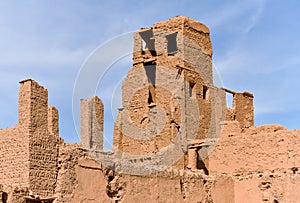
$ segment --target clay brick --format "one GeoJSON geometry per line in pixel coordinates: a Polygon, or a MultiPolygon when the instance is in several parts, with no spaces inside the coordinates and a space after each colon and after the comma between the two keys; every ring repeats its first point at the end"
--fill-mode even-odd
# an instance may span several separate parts
{"type": "Polygon", "coordinates": [[[81,109],[81,144],[82,144],[84,148],[92,150],[103,150],[103,134],[104,112],[104,107],[102,101],[96,96],[86,100],[81,100],[80,111],[81,109]]]}
{"type": "Polygon", "coordinates": [[[142,28],[134,34],[133,66],[122,84],[122,104],[114,128],[114,149],[109,152],[103,152],[103,137],[104,105],[97,96],[81,101],[81,144],[69,144],[59,137],[58,112],[56,108],[48,105],[48,91],[32,79],[20,81],[19,104],[19,121],[17,125],[7,129],[0,130],[0,201],[11,203],[38,202],[50,203],[77,202],[220,202],[228,203],[235,202],[300,202],[300,160],[299,156],[300,130],[288,130],[279,125],[254,126],[254,117],[253,94],[246,92],[238,92],[214,86],[212,75],[212,48],[209,29],[203,24],[183,16],[178,16],[163,22],[156,23],[150,28],[142,28]],[[226,108],[226,92],[233,95],[233,108],[226,108]],[[166,156],[162,152],[169,148],[171,153],[166,156]]]}

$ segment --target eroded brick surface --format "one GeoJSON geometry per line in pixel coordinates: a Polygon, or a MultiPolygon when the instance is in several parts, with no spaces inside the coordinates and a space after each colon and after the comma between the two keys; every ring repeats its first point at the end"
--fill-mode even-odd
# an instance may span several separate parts
{"type": "Polygon", "coordinates": [[[300,202],[300,163],[299,152],[300,134],[299,130],[289,130],[279,125],[254,126],[254,117],[253,94],[246,92],[240,93],[214,86],[212,75],[212,48],[209,29],[204,25],[186,17],[178,16],[163,22],[155,23],[153,27],[140,29],[134,36],[133,65],[122,85],[122,105],[114,127],[114,146],[111,152],[103,152],[103,139],[104,105],[98,97],[81,100],[81,144],[67,144],[59,137],[58,112],[56,108],[48,105],[48,91],[36,82],[30,79],[20,82],[19,102],[19,120],[17,126],[0,130],[0,198],[2,202],[15,203],[39,202],[74,203],[123,202],[212,202],[220,203],[261,202],[300,202]],[[226,108],[225,93],[233,95],[233,108],[226,108]],[[163,152],[172,149],[166,157],[163,152]]]}

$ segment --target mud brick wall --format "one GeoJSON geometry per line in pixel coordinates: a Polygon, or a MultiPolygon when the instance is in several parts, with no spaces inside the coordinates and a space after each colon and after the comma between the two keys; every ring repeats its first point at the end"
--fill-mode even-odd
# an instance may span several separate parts
{"type": "Polygon", "coordinates": [[[24,85],[30,87],[30,98],[25,97],[20,100],[20,105],[24,106],[26,109],[30,109],[30,118],[29,122],[30,124],[29,131],[30,129],[29,142],[29,174],[30,188],[33,192],[45,197],[53,195],[55,190],[57,173],[58,145],[58,129],[57,131],[58,122],[57,115],[55,109],[48,107],[48,91],[37,83],[33,81],[25,81],[24,85]],[[52,121],[52,127],[47,125],[49,120],[52,121]],[[48,110],[51,113],[48,118],[48,110]]]}
{"type": "Polygon", "coordinates": [[[1,184],[8,185],[13,185],[13,186],[17,185],[28,186],[29,182],[29,138],[20,126],[16,126],[8,129],[0,130],[0,174],[1,184]]]}
{"type": "Polygon", "coordinates": [[[5,185],[28,187],[33,193],[45,197],[52,196],[55,191],[57,171],[58,145],[58,111],[53,107],[48,107],[48,91],[36,82],[31,79],[20,81],[19,104],[19,123],[14,127],[6,129],[0,131],[0,154],[0,174],[1,182],[5,185]]]}
{"type": "Polygon", "coordinates": [[[196,173],[183,170],[169,170],[161,173],[143,176],[138,176],[126,174],[119,174],[105,167],[88,156],[84,150],[78,148],[74,145],[64,144],[60,155],[60,169],[58,179],[57,197],[58,196],[57,202],[82,202],[86,201],[97,202],[141,202],[146,200],[146,202],[218,202],[231,203],[234,198],[234,182],[231,177],[222,176],[214,177],[205,176],[202,172],[196,173]]]}
{"type": "Polygon", "coordinates": [[[58,137],[59,133],[59,116],[58,111],[55,107],[51,106],[48,106],[48,130],[50,134],[58,137]]]}
{"type": "Polygon", "coordinates": [[[89,99],[85,100],[82,99],[80,103],[81,119],[81,142],[82,146],[86,149],[101,150],[103,150],[103,136],[104,114],[104,107],[102,101],[96,96],[89,99]]]}
{"type": "MultiPolygon", "coordinates": [[[[161,49],[166,50],[167,44],[166,39],[164,44],[159,41],[166,38],[166,36],[174,33],[178,33],[177,38],[177,42],[178,52],[174,55],[182,60],[186,67],[191,67],[194,69],[200,74],[201,78],[206,85],[213,85],[212,74],[212,46],[210,38],[210,32],[207,26],[203,24],[186,17],[179,16],[163,22],[155,23],[153,27],[162,33],[160,38],[158,38],[158,42],[156,47],[159,51],[161,49]],[[163,45],[165,47],[160,47],[163,45]]],[[[169,60],[172,60],[172,56],[169,56],[169,60]]],[[[163,53],[167,53],[166,51],[163,53]]]]}
{"type": "Polygon", "coordinates": [[[300,159],[299,155],[300,141],[299,130],[286,130],[283,126],[277,125],[267,125],[255,127],[251,127],[241,133],[241,129],[238,122],[231,121],[225,124],[221,137],[213,151],[209,156],[209,170],[211,174],[224,173],[230,174],[247,171],[250,172],[255,172],[282,169],[289,170],[295,167],[299,167],[300,159]]]}
{"type": "Polygon", "coordinates": [[[242,128],[250,128],[248,127],[254,126],[254,113],[253,96],[251,93],[245,92],[243,93],[235,93],[233,98],[234,108],[236,119],[238,121],[239,121],[241,129],[242,128]]]}
{"type": "MultiPolygon", "coordinates": [[[[146,156],[155,153],[180,139],[180,144],[185,154],[188,147],[195,139],[215,138],[219,136],[218,124],[225,119],[225,91],[215,87],[214,88],[212,74],[212,48],[209,29],[204,25],[191,19],[182,16],[178,16],[167,21],[156,23],[150,28],[143,28],[134,34],[134,42],[133,65],[122,85],[122,99],[123,109],[121,109],[114,129],[114,149],[118,149],[126,153],[146,156]],[[177,50],[172,53],[168,52],[169,45],[168,37],[175,34],[176,36],[175,42],[177,50]],[[132,135],[140,135],[140,137],[148,137],[151,133],[157,135],[149,140],[137,139],[132,135]],[[164,111],[164,116],[158,112],[161,107],[164,111]],[[199,112],[197,116],[192,116],[195,112],[199,112]],[[162,128],[159,123],[165,123],[162,128]],[[132,125],[136,127],[134,132],[132,125]]],[[[185,168],[187,162],[185,158],[174,164],[181,168],[185,168]]]]}

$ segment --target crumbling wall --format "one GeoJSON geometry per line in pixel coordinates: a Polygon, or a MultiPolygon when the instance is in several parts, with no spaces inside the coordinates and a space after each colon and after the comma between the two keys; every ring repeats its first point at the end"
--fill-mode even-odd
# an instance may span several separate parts
{"type": "MultiPolygon", "coordinates": [[[[133,65],[122,85],[122,92],[123,96],[122,101],[123,107],[120,111],[116,122],[114,136],[114,149],[119,150],[125,153],[136,155],[147,155],[154,154],[173,143],[180,145],[182,149],[182,153],[186,155],[189,145],[192,145],[194,139],[216,138],[219,134],[218,123],[225,119],[225,91],[213,86],[212,71],[212,49],[209,34],[209,29],[204,25],[191,19],[181,16],[179,16],[163,22],[156,23],[152,28],[143,28],[134,34],[134,42],[133,65]],[[161,108],[164,112],[163,114],[159,113],[161,108]],[[180,143],[176,142],[178,136],[180,140],[180,143]],[[162,128],[159,123],[164,123],[162,128]]],[[[185,158],[179,160],[175,165],[185,168],[187,161],[185,158]]]]}
{"type": "Polygon", "coordinates": [[[138,202],[142,201],[155,202],[213,202],[211,194],[215,187],[215,180],[210,178],[204,177],[200,174],[193,173],[176,170],[167,171],[162,174],[158,174],[144,177],[140,176],[126,175],[123,177],[126,183],[126,192],[123,199],[119,202],[138,202]]]}
{"type": "Polygon", "coordinates": [[[48,132],[50,135],[58,137],[59,135],[59,117],[58,110],[53,106],[48,106],[48,132]]]}
{"type": "Polygon", "coordinates": [[[228,108],[226,114],[226,120],[229,121],[238,121],[241,129],[250,128],[248,127],[254,126],[254,108],[253,99],[254,97],[252,93],[246,92],[240,93],[225,89],[226,93],[228,94],[232,94],[233,98],[233,106],[232,108],[228,108]]]}
{"type": "Polygon", "coordinates": [[[248,128],[252,126],[254,126],[254,111],[253,100],[253,96],[252,94],[247,92],[242,92],[244,93],[235,93],[233,102],[235,111],[236,120],[239,121],[241,128],[248,128]]]}
{"type": "Polygon", "coordinates": [[[103,152],[103,105],[100,99],[96,97],[81,101],[81,144],[68,144],[59,138],[58,117],[58,110],[48,104],[48,91],[31,79],[22,81],[19,96],[19,123],[11,128],[0,130],[0,184],[0,199],[4,202],[7,197],[9,203],[24,203],[25,199],[35,202],[39,201],[52,202],[55,193],[56,203],[65,202],[83,203],[112,202],[218,202],[226,203],[238,202],[300,202],[300,163],[299,152],[300,130],[290,131],[279,125],[269,125],[254,127],[253,95],[247,92],[239,93],[213,86],[211,61],[212,49],[208,28],[204,25],[185,17],[179,16],[164,22],[157,23],[151,28],[146,28],[136,32],[133,57],[133,66],[122,85],[123,97],[123,105],[116,121],[114,139],[114,152],[103,152]],[[159,151],[170,145],[177,145],[181,155],[176,158],[174,149],[170,157],[165,157],[159,151]],[[225,110],[225,92],[233,93],[233,108],[225,110]],[[167,166],[165,170],[158,172],[155,167],[156,162],[162,166],[167,166]],[[136,171],[136,165],[142,171],[136,171]]]}
{"type": "Polygon", "coordinates": [[[76,173],[75,168],[78,163],[78,158],[83,157],[87,154],[86,153],[84,149],[80,148],[80,146],[76,144],[68,144],[63,142],[63,139],[60,143],[59,151],[58,168],[58,172],[56,190],[55,189],[57,198],[56,201],[57,203],[64,202],[72,202],[72,197],[73,199],[75,189],[78,183],[78,181],[76,177],[76,173]]]}
{"type": "Polygon", "coordinates": [[[224,203],[231,203],[234,196],[234,184],[230,177],[216,177],[204,175],[202,171],[194,172],[183,170],[175,170],[171,169],[161,173],[142,175],[120,174],[111,169],[106,168],[104,165],[91,159],[86,151],[75,145],[67,145],[63,144],[62,153],[60,157],[60,170],[58,179],[57,198],[56,202],[96,202],[140,202],[144,201],[151,202],[217,202],[222,199],[224,203]]]}
{"type": "MultiPolygon", "coordinates": [[[[146,68],[142,68],[135,71],[126,78],[123,84],[123,105],[124,109],[119,113],[124,113],[117,118],[115,135],[119,131],[121,135],[117,135],[113,145],[118,145],[120,150],[132,154],[140,155],[151,154],[164,147],[168,146],[177,135],[180,127],[182,125],[181,121],[181,109],[185,107],[180,106],[173,94],[161,86],[157,85],[163,83],[159,74],[169,74],[160,69],[157,69],[155,94],[156,96],[155,103],[149,104],[148,101],[149,95],[148,84],[141,87],[141,89],[137,90],[133,87],[137,87],[144,81],[148,81],[146,68]],[[144,140],[141,138],[149,136],[149,139],[144,140]],[[135,78],[135,81],[134,81],[130,78],[135,78]]],[[[182,94],[180,87],[183,85],[178,82],[177,88],[173,90],[179,93],[177,94],[182,94]]],[[[173,85],[170,83],[169,85],[176,86],[173,81],[173,85]]],[[[170,75],[173,73],[176,76],[171,70],[170,75]]]]}
{"type": "Polygon", "coordinates": [[[203,24],[186,17],[182,16],[178,16],[165,21],[156,23],[153,25],[154,31],[160,33],[154,37],[157,42],[155,47],[157,51],[162,49],[163,55],[167,56],[167,60],[171,61],[178,58],[182,61],[178,65],[182,67],[190,67],[196,71],[200,76],[206,86],[213,86],[212,67],[212,46],[210,38],[210,32],[208,28],[203,24]],[[177,52],[173,54],[168,53],[167,47],[169,42],[168,43],[167,37],[175,33],[177,34],[176,40],[177,46],[177,52]]]}
{"type": "Polygon", "coordinates": [[[69,144],[61,142],[60,148],[59,161],[59,171],[57,180],[56,197],[57,195],[56,203],[67,202],[81,203],[82,202],[96,203],[101,202],[112,202],[114,198],[116,198],[115,190],[112,182],[114,178],[114,172],[106,168],[100,163],[92,159],[89,155],[90,152],[82,147],[81,145],[75,144],[69,144]]]}
{"type": "Polygon", "coordinates": [[[101,202],[111,202],[115,195],[117,199],[117,196],[118,190],[114,190],[114,188],[110,187],[109,183],[114,180],[109,179],[113,176],[108,176],[108,173],[106,173],[106,169],[102,168],[101,164],[89,158],[80,158],[75,168],[78,184],[75,189],[74,194],[74,198],[73,196],[72,202],[88,202],[92,203],[92,202],[96,203],[101,202]]]}
{"type": "Polygon", "coordinates": [[[222,135],[215,148],[209,156],[210,158],[210,173],[214,174],[221,173],[225,173],[232,174],[236,172],[246,171],[250,172],[282,169],[289,170],[295,167],[299,167],[300,161],[299,153],[300,134],[300,130],[287,130],[283,127],[279,125],[268,125],[256,127],[252,127],[242,132],[238,122],[226,122],[224,127],[222,135]]]}
{"type": "Polygon", "coordinates": [[[53,107],[48,107],[48,94],[47,90],[31,79],[20,81],[19,104],[19,121],[17,125],[11,128],[5,129],[0,131],[0,141],[1,145],[0,168],[0,180],[4,185],[13,187],[17,186],[28,189],[33,193],[45,197],[54,195],[55,189],[57,170],[57,166],[58,148],[57,144],[58,140],[58,111],[53,107]]]}
{"type": "Polygon", "coordinates": [[[48,107],[48,91],[33,80],[21,81],[21,91],[29,91],[31,95],[22,95],[19,101],[24,114],[26,112],[28,120],[23,120],[29,127],[29,188],[33,193],[38,194],[43,197],[48,197],[54,195],[56,183],[57,169],[58,147],[58,115],[57,110],[53,107],[48,107]],[[48,111],[51,114],[48,116],[48,111]],[[53,121],[50,123],[47,121],[53,121]]]}
{"type": "Polygon", "coordinates": [[[104,113],[104,107],[102,101],[97,97],[95,96],[91,98],[86,100],[81,100],[80,108],[81,114],[81,142],[82,146],[86,149],[101,150],[103,150],[103,135],[104,113]]]}

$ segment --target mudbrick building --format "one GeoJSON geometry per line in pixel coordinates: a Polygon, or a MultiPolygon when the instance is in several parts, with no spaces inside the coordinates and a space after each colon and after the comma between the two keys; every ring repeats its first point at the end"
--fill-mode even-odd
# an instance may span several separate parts
{"type": "Polygon", "coordinates": [[[59,137],[58,114],[56,108],[48,105],[48,91],[31,79],[20,81],[19,104],[19,120],[17,126],[0,130],[0,200],[5,203],[63,203],[134,202],[214,202],[218,203],[247,202],[251,203],[266,202],[272,203],[285,202],[300,202],[300,130],[286,130],[283,126],[277,125],[254,126],[253,94],[246,92],[241,93],[214,86],[212,64],[212,47],[209,30],[205,25],[183,16],[179,16],[163,22],[156,23],[153,27],[140,29],[134,36],[133,65],[122,85],[122,104],[114,128],[113,151],[103,152],[103,136],[104,108],[100,99],[96,96],[81,100],[81,144],[67,144],[59,137]],[[233,98],[233,108],[226,108],[226,94],[231,94],[233,98]]]}

